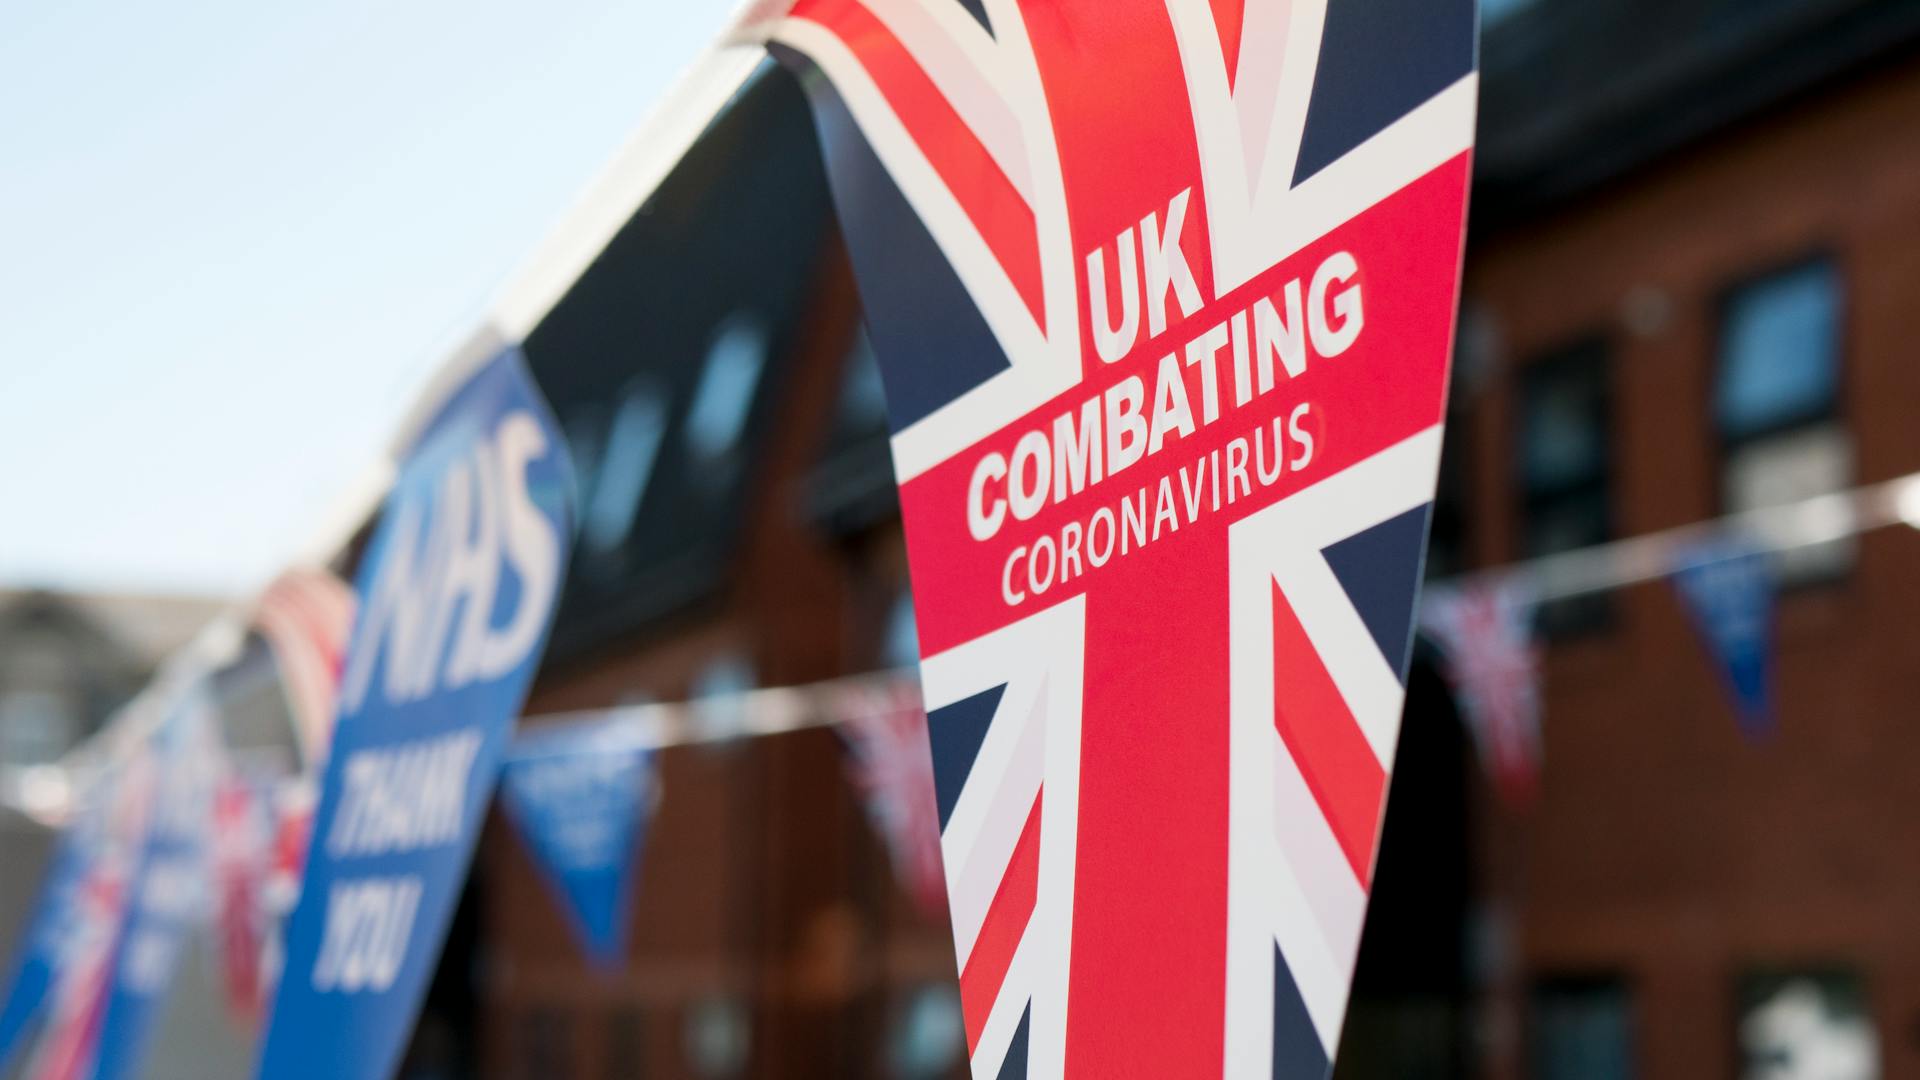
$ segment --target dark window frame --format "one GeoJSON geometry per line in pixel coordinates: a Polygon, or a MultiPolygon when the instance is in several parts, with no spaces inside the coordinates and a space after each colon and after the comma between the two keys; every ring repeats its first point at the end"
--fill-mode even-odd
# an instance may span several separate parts
{"type": "MultiPolygon", "coordinates": [[[[1537,353],[1518,369],[1513,385],[1514,407],[1510,428],[1514,447],[1513,468],[1515,518],[1512,533],[1516,550],[1523,560],[1558,553],[1536,550],[1529,537],[1529,529],[1543,514],[1588,500],[1598,500],[1601,527],[1593,544],[1607,543],[1617,538],[1617,426],[1614,369],[1617,352],[1613,338],[1603,330],[1592,330],[1569,337],[1537,353]],[[1531,405],[1539,388],[1556,378],[1580,377],[1582,368],[1590,368],[1597,383],[1598,423],[1602,442],[1598,467],[1589,477],[1542,488],[1529,474],[1528,460],[1531,405]]],[[[1536,612],[1537,632],[1550,640],[1568,640],[1612,630],[1618,613],[1611,595],[1598,593],[1545,602],[1536,612]]]]}
{"type": "Polygon", "coordinates": [[[568,1077],[576,1074],[575,1024],[578,1018],[575,1012],[563,1005],[548,1002],[529,1005],[517,1015],[520,1062],[527,1076],[552,1077],[568,1077]]]}
{"type": "MultiPolygon", "coordinates": [[[[1851,431],[1853,425],[1846,409],[1852,367],[1848,355],[1850,340],[1847,330],[1849,281],[1835,252],[1823,247],[1788,260],[1775,262],[1729,281],[1717,292],[1713,307],[1712,353],[1707,368],[1706,404],[1709,429],[1716,444],[1716,479],[1723,479],[1729,459],[1740,448],[1837,421],[1851,431]],[[1719,387],[1726,376],[1729,331],[1735,308],[1742,295],[1771,281],[1822,266],[1831,272],[1836,291],[1833,325],[1832,356],[1835,369],[1833,399],[1824,409],[1791,415],[1745,433],[1727,433],[1718,414],[1719,387]]],[[[1715,499],[1721,513],[1727,512],[1723,482],[1715,499]]]]}
{"type": "Polygon", "coordinates": [[[1782,957],[1760,958],[1748,957],[1736,967],[1728,984],[1730,1012],[1734,1023],[1729,1031],[1731,1056],[1737,1067],[1746,1061],[1747,1049],[1741,1037],[1741,1026],[1763,997],[1760,988],[1773,983],[1776,989],[1792,981],[1804,980],[1819,984],[1844,984],[1857,999],[1861,1016],[1870,1027],[1883,1055],[1893,1035],[1892,1029],[1883,1026],[1883,991],[1869,966],[1830,954],[1816,954],[1798,960],[1782,957]]]}
{"type": "Polygon", "coordinates": [[[1555,996],[1567,997],[1597,991],[1618,993],[1624,1019],[1625,1053],[1629,1075],[1639,1075],[1641,1062],[1642,999],[1637,979],[1626,969],[1596,969],[1592,970],[1552,970],[1532,972],[1526,984],[1526,1005],[1523,1022],[1523,1056],[1531,1076],[1537,1072],[1542,1051],[1543,1000],[1555,996]]]}
{"type": "MultiPolygon", "coordinates": [[[[1849,332],[1852,284],[1838,250],[1822,244],[1789,257],[1761,264],[1730,279],[1718,289],[1712,305],[1711,350],[1705,369],[1705,425],[1711,445],[1710,504],[1716,517],[1739,513],[1729,500],[1729,471],[1741,452],[1759,445],[1835,425],[1851,439],[1856,428],[1849,406],[1854,370],[1850,355],[1852,336],[1849,332]],[[1763,284],[1816,267],[1826,267],[1834,284],[1831,355],[1834,368],[1832,398],[1824,408],[1792,414],[1737,435],[1726,430],[1718,410],[1720,387],[1728,372],[1729,335],[1736,306],[1745,293],[1763,284]]],[[[1845,565],[1827,573],[1783,576],[1779,586],[1784,590],[1796,591],[1840,584],[1852,575],[1858,559],[1849,559],[1845,565]]]]}

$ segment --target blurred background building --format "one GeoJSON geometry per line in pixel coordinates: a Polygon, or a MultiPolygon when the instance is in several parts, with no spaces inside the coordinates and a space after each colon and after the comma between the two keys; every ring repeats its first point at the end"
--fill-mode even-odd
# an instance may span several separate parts
{"type": "MultiPolygon", "coordinates": [[[[1454,395],[1428,572],[1440,579],[1920,471],[1920,365],[1920,5],[1890,0],[1485,0],[1482,114],[1454,395]]],[[[1770,732],[1742,731],[1674,594],[1658,582],[1542,607],[1547,700],[1535,798],[1503,801],[1484,774],[1428,647],[1418,648],[1380,863],[1338,1075],[1349,1078],[1868,1080],[1920,1077],[1920,834],[1911,774],[1920,754],[1911,683],[1920,666],[1920,535],[1900,528],[1801,549],[1787,558],[1777,637],[1778,716],[1770,732]]],[[[912,662],[913,626],[881,395],[803,97],[790,77],[769,66],[751,82],[527,341],[527,357],[567,431],[579,473],[580,538],[552,646],[528,709],[530,717],[827,679],[912,662]]],[[[666,751],[625,968],[592,969],[513,831],[491,821],[406,1068],[417,1077],[961,1077],[965,1056],[946,926],[907,901],[847,782],[836,736],[819,730],[666,751]]],[[[0,744],[41,755],[69,729],[30,687],[0,744]]],[[[0,710],[12,709],[17,651],[0,640],[0,710]]],[[[51,624],[92,634],[71,612],[51,624]]]]}
{"type": "Polygon", "coordinates": [[[146,684],[160,661],[183,645],[221,610],[223,602],[212,598],[0,589],[0,766],[26,767],[51,762],[99,730],[113,710],[146,684]]]}
{"type": "Polygon", "coordinates": [[[52,836],[44,825],[21,814],[16,808],[36,803],[36,768],[52,763],[101,731],[115,710],[148,683],[161,661],[184,645],[223,609],[224,601],[202,597],[36,590],[0,590],[0,795],[0,914],[9,958],[16,931],[26,919],[51,850],[52,836]]]}
{"type": "MultiPolygon", "coordinates": [[[[1920,469],[1920,435],[1906,418],[1920,391],[1910,343],[1920,330],[1920,144],[1905,134],[1920,117],[1919,6],[1865,2],[1564,4],[1541,0],[1510,11],[1487,29],[1484,102],[1451,447],[1458,528],[1438,537],[1435,551],[1461,568],[1505,563],[1887,479],[1920,469]]],[[[1920,756],[1909,678],[1920,650],[1909,616],[1920,596],[1920,536],[1901,528],[1801,549],[1781,558],[1774,729],[1743,735],[1672,589],[1661,583],[1549,606],[1540,615],[1548,646],[1541,796],[1530,808],[1476,808],[1473,979],[1486,1004],[1475,1050],[1508,1075],[1693,1077],[1920,1076],[1920,878],[1902,857],[1920,835],[1900,761],[1920,756]]]]}
{"type": "MultiPolygon", "coordinates": [[[[1920,435],[1906,417],[1920,390],[1908,343],[1920,329],[1919,7],[1875,2],[1508,3],[1487,4],[1483,111],[1449,452],[1429,571],[1443,578],[1920,470],[1920,435]]],[[[1547,712],[1537,799],[1513,806],[1495,796],[1425,649],[1417,662],[1375,897],[1339,1073],[1348,1077],[1671,1077],[1920,1076],[1920,876],[1908,857],[1920,835],[1901,761],[1920,760],[1909,685],[1920,642],[1906,627],[1920,593],[1920,539],[1901,529],[1802,550],[1788,557],[1778,639],[1779,720],[1771,735],[1744,735],[1672,590],[1659,583],[1545,606],[1547,712]]],[[[904,569],[878,387],[798,89],[769,69],[728,112],[527,344],[581,462],[585,534],[533,714],[818,679],[897,663],[912,654],[904,569]]],[[[943,927],[905,904],[843,778],[834,736],[814,732],[669,753],[627,972],[595,976],[577,958],[514,837],[491,829],[475,879],[473,945],[487,958],[464,1006],[486,1017],[485,1076],[960,1076],[963,1055],[949,987],[953,974],[943,927]]]]}

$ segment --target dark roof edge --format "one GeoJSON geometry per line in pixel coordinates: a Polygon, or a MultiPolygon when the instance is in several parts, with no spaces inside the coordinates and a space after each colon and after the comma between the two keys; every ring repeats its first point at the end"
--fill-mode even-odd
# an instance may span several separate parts
{"type": "Polygon", "coordinates": [[[1858,76],[1920,43],[1920,5],[1906,0],[1875,0],[1813,25],[1779,35],[1758,33],[1730,48],[1725,42],[1709,42],[1614,92],[1548,114],[1539,122],[1505,132],[1483,128],[1476,156],[1474,231],[1481,234],[1524,221],[1694,144],[1710,135],[1835,81],[1858,76]]]}

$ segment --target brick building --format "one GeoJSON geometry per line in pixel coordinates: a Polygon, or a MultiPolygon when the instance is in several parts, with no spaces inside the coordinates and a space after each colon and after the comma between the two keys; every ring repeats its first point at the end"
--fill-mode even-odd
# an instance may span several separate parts
{"type": "MultiPolygon", "coordinates": [[[[1867,0],[1509,2],[1488,5],[1483,120],[1455,396],[1430,571],[1444,577],[1920,470],[1920,369],[1908,361],[1920,311],[1920,8],[1867,0]]],[[[1381,862],[1339,1072],[1346,1077],[1920,1077],[1920,820],[1908,775],[1920,752],[1908,684],[1920,658],[1920,537],[1903,528],[1801,550],[1787,559],[1778,630],[1778,718],[1771,735],[1744,736],[1669,588],[1652,583],[1545,607],[1546,709],[1539,798],[1521,807],[1494,798],[1427,650],[1417,656],[1381,862]],[[1838,1071],[1801,1072],[1813,1052],[1838,1071]]],[[[811,681],[888,665],[911,655],[905,572],[879,399],[804,102],[788,76],[766,68],[751,81],[527,339],[527,354],[567,431],[581,470],[582,539],[531,715],[811,681]]],[[[417,1070],[465,1062],[487,1077],[959,1077],[947,932],[907,904],[846,783],[834,735],[815,732],[667,751],[625,971],[591,971],[508,828],[492,823],[414,1050],[417,1070]]]]}
{"type": "MultiPolygon", "coordinates": [[[[1483,144],[1466,283],[1468,320],[1451,432],[1464,529],[1449,539],[1468,565],[1492,565],[1904,475],[1920,468],[1920,433],[1905,418],[1920,395],[1910,342],[1920,329],[1920,144],[1909,135],[1920,115],[1912,4],[1566,5],[1539,3],[1489,32],[1483,144]]],[[[1920,653],[1910,614],[1920,597],[1920,537],[1904,527],[1794,552],[1780,562],[1776,727],[1768,737],[1744,737],[1670,588],[1649,584],[1549,609],[1544,767],[1537,806],[1484,815],[1476,836],[1483,981],[1498,1004],[1485,1052],[1508,1076],[1920,1076],[1920,877],[1900,855],[1920,839],[1903,761],[1920,760],[1908,675],[1920,653]],[[1794,989],[1817,992],[1833,1039],[1870,1033],[1884,1072],[1765,1072],[1755,1064],[1794,989]],[[1574,1060],[1620,1060],[1624,1071],[1579,1071],[1574,1060]]]]}

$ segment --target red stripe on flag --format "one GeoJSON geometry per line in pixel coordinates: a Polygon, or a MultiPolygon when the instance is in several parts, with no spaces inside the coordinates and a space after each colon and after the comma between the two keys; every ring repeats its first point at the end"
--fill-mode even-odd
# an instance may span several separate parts
{"type": "Polygon", "coordinates": [[[1036,903],[1041,809],[1044,791],[1036,799],[961,974],[960,987],[970,1057],[974,1051],[993,1005],[998,996],[1015,952],[1031,918],[1036,903]]]}
{"type": "Polygon", "coordinates": [[[1036,221],[1031,208],[995,160],[902,43],[875,16],[854,0],[803,0],[793,8],[793,16],[814,21],[835,33],[853,52],[970,219],[1044,331],[1045,317],[1036,221]]]}
{"type": "Polygon", "coordinates": [[[1229,91],[1234,88],[1238,57],[1243,29],[1245,0],[1210,0],[1225,62],[1225,69],[1229,91]]]}
{"type": "Polygon", "coordinates": [[[1372,857],[1386,775],[1277,582],[1273,585],[1274,627],[1275,721],[1277,730],[1315,798],[1363,889],[1370,888],[1372,857]]]}

